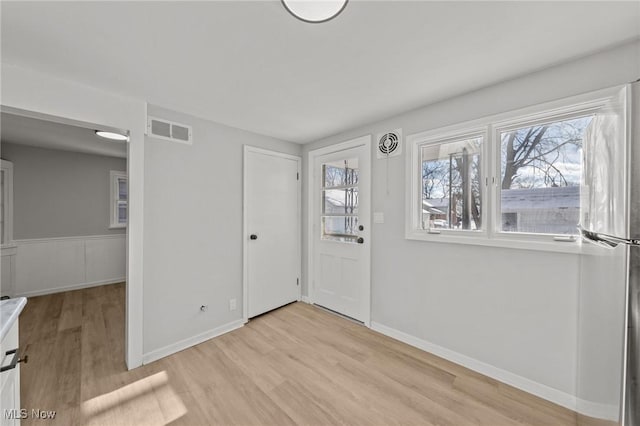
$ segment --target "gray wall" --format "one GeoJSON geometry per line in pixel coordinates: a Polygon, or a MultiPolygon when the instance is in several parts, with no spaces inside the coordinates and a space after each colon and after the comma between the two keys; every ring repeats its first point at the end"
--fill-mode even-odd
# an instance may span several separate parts
{"type": "Polygon", "coordinates": [[[242,318],[242,240],[243,144],[298,155],[302,152],[300,146],[149,105],[148,111],[150,115],[193,126],[193,146],[149,137],[145,139],[144,238],[144,352],[147,356],[152,352],[208,332],[242,318]],[[237,300],[237,310],[229,311],[229,301],[232,297],[237,300]],[[200,311],[200,305],[209,305],[207,312],[200,311]]]}
{"type": "MultiPolygon", "coordinates": [[[[372,224],[372,321],[390,327],[441,347],[569,395],[576,395],[577,305],[579,289],[579,255],[571,254],[405,240],[405,203],[406,173],[404,156],[388,159],[388,173],[384,161],[375,159],[375,143],[372,154],[372,212],[384,212],[385,224],[372,224]]],[[[374,123],[303,146],[303,166],[305,181],[309,173],[308,154],[310,150],[349,140],[359,136],[403,128],[404,136],[569,96],[626,83],[640,77],[640,43],[635,42],[586,58],[564,64],[374,123]]],[[[303,190],[303,294],[308,294],[307,259],[307,187],[305,183],[303,190]]]]}
{"type": "Polygon", "coordinates": [[[14,240],[27,239],[115,234],[125,233],[125,228],[109,229],[110,215],[110,170],[126,171],[126,159],[33,147],[8,143],[2,143],[0,152],[3,159],[13,162],[14,166],[14,240]]]}

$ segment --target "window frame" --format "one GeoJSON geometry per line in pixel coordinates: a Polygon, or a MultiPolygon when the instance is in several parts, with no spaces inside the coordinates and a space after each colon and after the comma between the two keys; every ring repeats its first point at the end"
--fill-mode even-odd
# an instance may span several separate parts
{"type": "Polygon", "coordinates": [[[111,170],[110,173],[110,200],[109,204],[110,212],[110,218],[109,229],[119,229],[126,228],[128,223],[128,192],[127,195],[127,200],[120,200],[119,195],[118,180],[125,179],[128,188],[128,177],[127,172],[111,170]],[[118,218],[118,205],[124,202],[127,209],[127,223],[119,223],[118,218]]]}
{"type": "MultiPolygon", "coordinates": [[[[481,170],[487,170],[488,157],[485,152],[488,138],[488,128],[484,126],[457,126],[444,133],[435,133],[427,132],[417,135],[409,136],[407,140],[410,145],[410,163],[408,168],[416,174],[411,179],[411,198],[413,202],[410,208],[412,229],[407,229],[407,232],[417,239],[426,234],[435,240],[442,240],[446,237],[455,239],[459,236],[465,238],[486,238],[488,225],[485,221],[485,209],[487,205],[486,194],[487,196],[486,185],[482,185],[481,209],[483,226],[481,230],[435,229],[422,230],[419,224],[421,220],[420,214],[422,207],[422,161],[421,148],[425,146],[445,144],[453,142],[482,137],[481,160],[481,170]]],[[[486,178],[484,172],[480,179],[486,178]]]]}
{"type": "Polygon", "coordinates": [[[4,231],[4,241],[0,241],[0,246],[4,248],[13,247],[15,246],[13,235],[13,180],[13,163],[6,160],[1,160],[1,169],[5,174],[2,205],[3,210],[3,219],[5,228],[4,231]]]}
{"type": "Polygon", "coordinates": [[[406,164],[407,170],[405,232],[405,239],[445,243],[453,243],[571,253],[580,253],[582,249],[581,239],[562,235],[513,232],[505,232],[501,230],[500,182],[501,176],[501,144],[500,133],[506,129],[522,127],[543,122],[553,122],[597,113],[607,102],[616,96],[625,85],[623,85],[532,106],[413,134],[407,136],[406,164]],[[477,134],[481,131],[487,132],[483,139],[482,158],[484,190],[481,204],[483,231],[441,230],[437,234],[421,229],[418,214],[422,199],[421,183],[422,178],[420,146],[457,140],[467,135],[477,134]]]}

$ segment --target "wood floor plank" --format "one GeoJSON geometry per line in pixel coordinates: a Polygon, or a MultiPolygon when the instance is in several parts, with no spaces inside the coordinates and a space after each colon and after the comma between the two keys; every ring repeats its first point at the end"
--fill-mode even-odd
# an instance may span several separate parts
{"type": "MultiPolygon", "coordinates": [[[[575,413],[438,357],[385,336],[319,308],[302,303],[294,303],[254,319],[244,327],[134,370],[127,372],[124,360],[125,284],[117,284],[31,298],[20,319],[20,342],[31,361],[21,371],[23,407],[58,411],[55,425],[328,425],[475,425],[502,426],[577,425],[575,413]]],[[[25,418],[22,425],[31,426],[42,421],[25,418]]]]}

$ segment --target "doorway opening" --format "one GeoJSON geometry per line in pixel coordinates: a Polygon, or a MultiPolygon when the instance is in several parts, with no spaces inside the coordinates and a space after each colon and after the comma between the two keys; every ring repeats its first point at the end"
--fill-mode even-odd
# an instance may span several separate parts
{"type": "MultiPolygon", "coordinates": [[[[38,377],[60,356],[64,357],[62,364],[80,366],[80,360],[95,357],[110,357],[118,371],[127,369],[126,359],[128,232],[128,130],[2,106],[1,114],[0,155],[2,159],[2,222],[2,259],[0,291],[6,297],[27,297],[27,304],[21,317],[20,349],[31,361],[21,369],[23,395],[37,395],[28,388],[38,386],[38,377]],[[90,341],[109,340],[109,347],[83,354],[95,345],[90,341]],[[121,136],[119,141],[100,137],[97,133],[102,131],[121,136]],[[56,350],[61,341],[65,342],[64,351],[56,350]]],[[[22,400],[24,406],[37,406],[26,400],[22,400]]]]}

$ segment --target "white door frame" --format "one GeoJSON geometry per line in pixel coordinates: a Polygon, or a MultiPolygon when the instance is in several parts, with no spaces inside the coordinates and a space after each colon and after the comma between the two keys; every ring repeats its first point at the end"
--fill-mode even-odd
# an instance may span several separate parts
{"type": "Polygon", "coordinates": [[[301,251],[301,220],[302,216],[301,211],[301,164],[302,158],[298,156],[260,148],[244,145],[243,164],[243,221],[242,242],[243,256],[243,308],[243,319],[244,323],[248,323],[248,246],[249,232],[247,224],[247,213],[246,209],[247,205],[247,157],[249,153],[256,153],[273,156],[296,161],[298,177],[297,192],[298,196],[297,211],[297,232],[299,237],[297,250],[298,266],[297,274],[298,278],[298,295],[297,300],[301,301],[301,285],[300,281],[302,256],[301,251]]]}
{"type": "MultiPolygon", "coordinates": [[[[315,300],[313,280],[314,274],[314,261],[315,257],[314,242],[315,233],[314,224],[315,207],[314,198],[317,180],[318,176],[315,176],[315,161],[317,157],[327,154],[341,151],[362,146],[366,147],[366,151],[364,160],[371,166],[371,135],[366,135],[348,141],[309,151],[308,156],[308,175],[307,192],[308,196],[307,203],[308,224],[307,235],[307,260],[308,264],[306,280],[307,284],[309,303],[313,304],[315,300]]],[[[366,272],[364,277],[366,284],[364,294],[365,301],[364,326],[371,327],[371,244],[369,244],[364,257],[366,264],[364,268],[366,272]]],[[[371,188],[372,174],[372,168],[369,167],[370,172],[369,181],[370,195],[364,199],[371,207],[372,192],[371,188]]],[[[371,217],[367,217],[366,222],[370,227],[372,223],[371,217]]],[[[371,228],[370,235],[374,234],[371,228]]]]}

